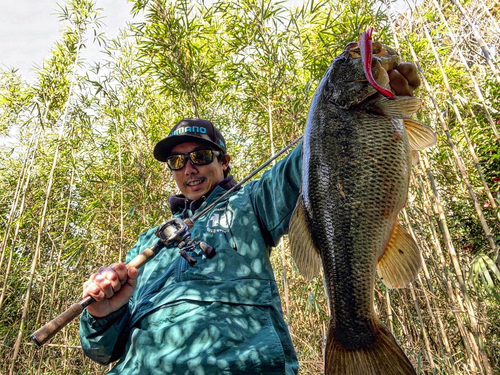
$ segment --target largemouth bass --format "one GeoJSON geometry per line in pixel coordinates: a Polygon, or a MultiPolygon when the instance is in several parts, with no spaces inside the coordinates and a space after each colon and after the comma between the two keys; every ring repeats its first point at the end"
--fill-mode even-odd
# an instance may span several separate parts
{"type": "Polygon", "coordinates": [[[380,321],[374,312],[374,284],[376,271],[388,288],[404,287],[416,277],[421,267],[421,257],[416,243],[398,221],[398,213],[406,204],[412,160],[412,151],[431,146],[436,140],[434,133],[424,125],[409,118],[420,106],[420,100],[410,96],[383,97],[368,81],[369,73],[376,77],[377,85],[390,89],[387,71],[397,66],[399,59],[390,49],[374,43],[374,54],[389,56],[382,59],[371,53],[371,34],[362,36],[360,43],[350,43],[329,67],[315,93],[309,111],[303,144],[303,187],[290,226],[290,241],[293,257],[301,273],[307,278],[312,278],[319,272],[322,264],[329,299],[330,317],[325,354],[325,374],[415,374],[414,368],[390,332],[380,321]],[[363,53],[371,58],[371,72],[365,73],[362,57],[363,53]]]}

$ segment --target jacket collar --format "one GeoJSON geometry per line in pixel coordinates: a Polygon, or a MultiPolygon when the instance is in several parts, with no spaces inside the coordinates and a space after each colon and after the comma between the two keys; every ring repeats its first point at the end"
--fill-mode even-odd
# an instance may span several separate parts
{"type": "Polygon", "coordinates": [[[226,191],[228,190],[237,184],[232,175],[222,180],[210,193],[205,196],[203,196],[199,199],[194,201],[187,198],[182,194],[176,195],[172,195],[168,197],[168,202],[170,209],[174,215],[182,212],[182,216],[186,218],[189,216],[189,210],[193,215],[199,207],[210,197],[215,194],[215,190],[219,187],[226,191]]]}

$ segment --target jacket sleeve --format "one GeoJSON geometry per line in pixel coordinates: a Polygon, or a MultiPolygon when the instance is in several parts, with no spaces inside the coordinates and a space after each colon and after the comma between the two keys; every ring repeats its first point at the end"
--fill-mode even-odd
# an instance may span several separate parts
{"type": "Polygon", "coordinates": [[[296,204],[300,192],[302,180],[302,142],[300,142],[290,154],[269,170],[265,172],[261,178],[254,182],[250,195],[254,209],[261,223],[262,228],[268,235],[266,241],[271,246],[275,246],[278,242],[282,235],[287,234],[290,219],[296,204]]]}
{"type": "MultiPolygon", "coordinates": [[[[85,354],[93,360],[101,364],[108,364],[118,359],[123,352],[126,341],[126,337],[128,334],[128,323],[130,316],[130,309],[131,299],[128,304],[124,305],[120,309],[105,317],[99,318],[93,317],[85,308],[81,315],[79,331],[82,348],[85,354]]],[[[142,248],[146,232],[142,234],[135,246],[131,248],[126,257],[127,262],[137,255],[142,248]]]]}
{"type": "Polygon", "coordinates": [[[83,351],[91,359],[101,364],[107,364],[112,362],[120,357],[123,351],[123,347],[118,344],[127,341],[119,337],[125,334],[127,322],[130,316],[128,304],[113,313],[103,318],[95,318],[86,310],[83,311],[80,322],[80,339],[83,351]]]}

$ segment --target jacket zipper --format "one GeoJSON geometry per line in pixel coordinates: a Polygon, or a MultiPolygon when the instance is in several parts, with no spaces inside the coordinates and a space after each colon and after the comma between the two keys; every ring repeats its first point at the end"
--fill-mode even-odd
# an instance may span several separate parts
{"type": "Polygon", "coordinates": [[[182,281],[182,273],[188,269],[189,265],[187,261],[179,254],[178,256],[179,258],[177,259],[179,259],[177,267],[177,279],[178,281],[182,281]]]}

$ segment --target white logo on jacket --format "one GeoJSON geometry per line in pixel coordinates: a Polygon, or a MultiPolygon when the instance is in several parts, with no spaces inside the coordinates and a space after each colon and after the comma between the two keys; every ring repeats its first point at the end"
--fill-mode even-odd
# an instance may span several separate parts
{"type": "Polygon", "coordinates": [[[229,232],[229,228],[233,222],[234,213],[231,208],[227,207],[228,208],[223,208],[215,209],[211,214],[207,222],[207,231],[211,233],[222,232],[226,233],[229,232]]]}

